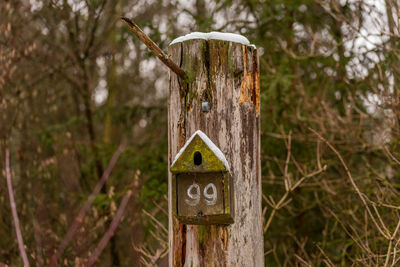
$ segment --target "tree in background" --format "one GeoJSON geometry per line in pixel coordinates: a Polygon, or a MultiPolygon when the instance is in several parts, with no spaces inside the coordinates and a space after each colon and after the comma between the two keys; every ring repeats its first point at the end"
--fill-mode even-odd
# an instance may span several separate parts
{"type": "Polygon", "coordinates": [[[263,107],[262,127],[263,165],[266,223],[264,228],[265,234],[266,262],[272,265],[301,265],[307,263],[315,267],[322,264],[332,265],[389,266],[398,262],[397,246],[399,223],[398,204],[398,160],[397,147],[398,133],[396,104],[398,100],[395,80],[398,74],[391,61],[399,55],[393,45],[393,38],[397,39],[398,31],[390,27],[390,21],[397,21],[398,8],[394,2],[366,1],[294,1],[290,2],[272,1],[265,2],[245,1],[243,4],[254,19],[248,28],[256,43],[265,50],[261,60],[263,69],[262,82],[263,107]]]}
{"type": "MultiPolygon", "coordinates": [[[[164,23],[173,6],[169,4],[137,2],[134,6],[126,1],[23,1],[18,3],[10,1],[1,6],[2,44],[1,54],[2,58],[2,111],[2,148],[11,147],[15,189],[23,233],[30,258],[39,264],[47,264],[72,222],[81,206],[102,175],[111,156],[121,142],[127,143],[126,148],[114,169],[112,176],[96,199],[80,230],[59,261],[69,265],[80,264],[86,260],[111,222],[118,204],[125,191],[133,188],[136,197],[132,200],[116,235],[110,242],[101,260],[106,264],[125,265],[139,261],[139,254],[133,247],[140,247],[147,235],[142,222],[142,205],[149,209],[153,208],[152,200],[160,204],[166,191],[167,154],[165,92],[161,86],[166,80],[166,72],[128,31],[122,24],[117,24],[120,14],[133,14],[141,21],[152,38],[162,44],[159,24],[164,23]]],[[[1,230],[4,237],[1,242],[0,262],[18,263],[18,251],[11,231],[13,227],[10,220],[5,189],[1,191],[1,230]]]]}
{"type": "MultiPolygon", "coordinates": [[[[103,266],[131,266],[139,263],[165,265],[167,217],[167,142],[166,119],[167,69],[155,59],[119,20],[121,15],[133,18],[164,51],[173,38],[191,31],[225,31],[243,34],[261,50],[262,164],[263,172],[265,254],[267,266],[330,265],[388,266],[396,264],[399,259],[398,243],[399,237],[399,155],[398,151],[399,129],[398,63],[399,9],[397,1],[327,1],[317,0],[281,1],[242,0],[232,1],[200,0],[191,1],[49,1],[6,1],[0,7],[0,119],[1,155],[10,147],[14,188],[23,236],[29,260],[39,266],[46,265],[65,236],[76,215],[103,174],[111,157],[121,142],[126,145],[109,179],[96,198],[77,233],[58,261],[65,266],[81,265],[88,259],[110,224],[125,192],[132,190],[133,194],[121,223],[100,258],[103,266]]],[[[5,179],[0,181],[0,262],[19,266],[21,262],[11,220],[5,179]]],[[[0,157],[2,170],[5,161],[0,157]]]]}

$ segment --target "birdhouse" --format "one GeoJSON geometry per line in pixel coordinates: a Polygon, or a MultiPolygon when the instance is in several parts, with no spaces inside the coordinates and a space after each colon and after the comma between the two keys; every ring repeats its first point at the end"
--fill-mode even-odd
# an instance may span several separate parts
{"type": "Polygon", "coordinates": [[[177,154],[170,168],[172,175],[172,201],[173,213],[182,223],[189,224],[229,224],[233,223],[233,213],[234,209],[233,202],[233,185],[229,165],[223,153],[202,131],[197,130],[189,139],[181,150],[177,154]]]}

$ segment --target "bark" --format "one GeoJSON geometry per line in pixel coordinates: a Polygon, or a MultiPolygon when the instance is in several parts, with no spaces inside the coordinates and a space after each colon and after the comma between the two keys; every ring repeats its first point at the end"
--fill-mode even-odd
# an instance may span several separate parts
{"type": "Polygon", "coordinates": [[[235,223],[227,226],[220,225],[196,226],[182,224],[172,215],[171,182],[171,173],[169,173],[169,224],[170,266],[264,266],[262,222],[260,154],[260,128],[259,117],[260,107],[258,62],[257,51],[252,47],[230,42],[214,40],[207,41],[198,39],[172,45],[169,49],[169,57],[183,69],[188,77],[184,82],[170,71],[170,87],[168,108],[169,128],[169,164],[188,138],[198,129],[206,133],[225,155],[230,165],[234,188],[235,223]],[[211,104],[211,110],[206,113],[201,111],[201,104],[205,100],[211,104]]]}

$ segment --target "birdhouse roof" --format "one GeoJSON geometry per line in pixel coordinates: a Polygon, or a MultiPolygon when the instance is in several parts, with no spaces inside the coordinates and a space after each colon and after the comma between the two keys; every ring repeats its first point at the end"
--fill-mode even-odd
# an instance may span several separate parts
{"type": "Polygon", "coordinates": [[[175,157],[174,161],[172,162],[170,170],[174,173],[185,172],[207,172],[230,171],[230,168],[227,160],[222,152],[202,131],[198,130],[189,138],[185,144],[180,150],[175,157]],[[194,156],[197,151],[201,154],[201,164],[196,165],[194,160],[194,156]]]}

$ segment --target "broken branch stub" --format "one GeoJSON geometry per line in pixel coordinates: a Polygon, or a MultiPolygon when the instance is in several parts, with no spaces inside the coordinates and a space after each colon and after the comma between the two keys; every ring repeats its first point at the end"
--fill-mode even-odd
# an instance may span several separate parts
{"type": "Polygon", "coordinates": [[[184,70],[182,69],[176,64],[171,60],[168,57],[142,30],[132,21],[125,17],[120,18],[126,23],[129,28],[139,39],[142,42],[150,49],[153,54],[159,58],[162,62],[182,79],[184,80],[186,79],[186,75],[184,70]]]}

